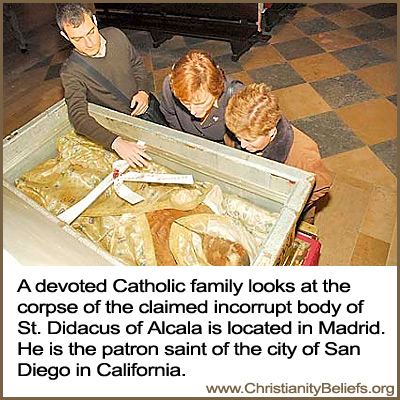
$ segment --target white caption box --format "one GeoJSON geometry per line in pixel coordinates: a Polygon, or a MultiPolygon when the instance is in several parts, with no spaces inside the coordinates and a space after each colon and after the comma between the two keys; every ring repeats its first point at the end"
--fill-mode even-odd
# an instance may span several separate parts
{"type": "MultiPolygon", "coordinates": [[[[397,385],[397,288],[396,267],[243,268],[239,267],[220,268],[100,267],[12,267],[6,262],[4,266],[4,343],[4,396],[47,397],[68,396],[115,397],[123,396],[150,397],[208,396],[212,397],[269,396],[288,396],[287,393],[262,393],[274,387],[302,386],[309,391],[325,382],[342,388],[366,386],[369,393],[324,393],[317,396],[381,396],[386,394],[372,392],[377,386],[397,385]],[[93,282],[97,284],[107,281],[107,293],[36,293],[33,285],[44,280],[48,282],[93,282]],[[17,313],[19,303],[77,303],[77,314],[51,314],[17,313]],[[139,305],[146,312],[157,303],[165,305],[173,303],[202,304],[199,310],[209,309],[207,313],[139,313],[139,305]],[[175,291],[168,293],[138,293],[127,290],[145,279],[155,283],[167,282],[175,291]],[[118,325],[122,333],[83,335],[62,333],[76,324],[99,325],[104,332],[118,325]],[[340,325],[359,323],[368,334],[346,334],[318,333],[319,321],[323,321],[325,329],[340,329],[340,325]],[[352,287],[348,293],[324,292],[321,283],[329,279],[335,282],[348,282],[352,287]],[[47,376],[34,376],[34,363],[36,367],[65,366],[57,373],[69,375],[51,379],[47,376]],[[69,343],[96,347],[96,354],[83,356],[69,354],[69,343]],[[298,301],[307,304],[323,304],[324,313],[298,314],[298,301]],[[112,300],[133,309],[131,313],[105,313],[105,303],[112,300]],[[209,393],[206,387],[211,385],[236,385],[239,393],[209,393]],[[29,355],[26,349],[18,356],[18,342],[43,347],[43,355],[29,355]],[[252,304],[276,305],[275,312],[246,312],[252,304]],[[218,292],[191,292],[193,278],[195,289],[204,290],[210,282],[221,282],[218,292]],[[301,283],[315,281],[318,292],[305,293],[300,292],[301,283]],[[161,367],[167,376],[139,376],[142,372],[150,371],[151,367],[161,367]],[[216,313],[214,307],[223,303],[231,305],[231,313],[216,313]],[[64,355],[49,355],[50,342],[54,346],[63,346],[64,355]],[[22,279],[26,279],[33,291],[17,291],[22,279]],[[274,285],[289,288],[293,282],[295,292],[273,291],[274,285]],[[270,333],[240,334],[240,329],[267,331],[266,323],[270,333]],[[160,330],[181,331],[187,334],[167,334],[158,332],[154,320],[160,330]],[[282,326],[283,333],[272,334],[274,325],[282,326]],[[88,311],[99,308],[100,314],[82,312],[85,304],[88,311]],[[220,325],[221,334],[209,334],[210,323],[215,333],[220,325]],[[249,278],[257,292],[249,292],[249,278]],[[373,334],[378,320],[381,334],[373,334]],[[243,355],[235,355],[235,345],[242,351],[243,355]],[[34,321],[36,333],[24,334],[31,330],[34,321]],[[304,355],[317,349],[318,355],[304,355]],[[246,351],[251,348],[253,355],[247,355],[246,351]],[[185,283],[186,292],[179,293],[185,283]],[[117,350],[121,355],[109,354],[117,350]],[[18,377],[18,363],[22,376],[18,377]],[[308,325],[314,330],[310,335],[308,325]],[[77,369],[84,376],[77,376],[77,369]],[[235,313],[240,307],[243,313],[235,313]],[[284,334],[289,328],[292,334],[284,334]],[[233,334],[227,333],[229,326],[233,334]]],[[[315,392],[290,394],[290,396],[314,397],[315,392]]],[[[316,305],[310,309],[316,311],[316,305]]]]}

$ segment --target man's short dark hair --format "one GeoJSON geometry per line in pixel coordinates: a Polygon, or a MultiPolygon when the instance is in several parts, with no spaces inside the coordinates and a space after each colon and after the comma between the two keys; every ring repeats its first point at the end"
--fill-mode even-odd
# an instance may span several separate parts
{"type": "Polygon", "coordinates": [[[60,30],[64,30],[63,28],[66,24],[71,25],[75,28],[79,27],[84,21],[84,15],[87,14],[92,18],[93,13],[89,7],[84,4],[80,3],[67,3],[63,4],[57,4],[56,20],[60,30]]]}

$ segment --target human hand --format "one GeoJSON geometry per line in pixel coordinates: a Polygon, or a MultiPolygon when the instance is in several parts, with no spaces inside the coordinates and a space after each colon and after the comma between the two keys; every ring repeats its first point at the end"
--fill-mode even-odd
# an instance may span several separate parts
{"type": "Polygon", "coordinates": [[[149,96],[146,92],[142,91],[140,91],[135,95],[133,96],[131,102],[131,106],[129,106],[133,109],[131,113],[131,116],[136,116],[144,114],[147,110],[149,105],[149,96]]]}
{"type": "Polygon", "coordinates": [[[235,147],[235,143],[233,139],[232,139],[230,135],[226,134],[225,133],[223,140],[224,138],[224,144],[230,147],[235,147]]]}
{"type": "Polygon", "coordinates": [[[126,140],[122,138],[119,138],[114,142],[113,147],[114,149],[120,157],[126,161],[133,167],[142,167],[150,165],[147,160],[151,161],[151,157],[145,152],[146,146],[130,141],[126,140]]]}

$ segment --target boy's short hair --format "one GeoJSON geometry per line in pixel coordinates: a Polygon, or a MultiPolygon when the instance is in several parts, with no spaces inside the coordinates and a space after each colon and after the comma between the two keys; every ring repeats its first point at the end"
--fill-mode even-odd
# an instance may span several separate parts
{"type": "Polygon", "coordinates": [[[92,18],[93,14],[91,9],[87,5],[80,3],[66,3],[57,5],[56,19],[58,27],[63,31],[65,25],[72,25],[74,28],[78,28],[84,21],[84,15],[87,14],[92,18]]]}
{"type": "Polygon", "coordinates": [[[244,137],[255,139],[260,136],[266,135],[271,130],[276,127],[282,115],[277,98],[264,83],[254,83],[247,86],[242,90],[235,93],[229,101],[225,114],[225,121],[228,128],[235,136],[244,137]]]}
{"type": "Polygon", "coordinates": [[[218,99],[224,90],[225,77],[223,70],[218,66],[207,52],[196,50],[190,50],[187,54],[177,61],[173,67],[170,75],[171,89],[175,97],[182,101],[191,102],[195,93],[202,89],[210,93],[218,99]]]}

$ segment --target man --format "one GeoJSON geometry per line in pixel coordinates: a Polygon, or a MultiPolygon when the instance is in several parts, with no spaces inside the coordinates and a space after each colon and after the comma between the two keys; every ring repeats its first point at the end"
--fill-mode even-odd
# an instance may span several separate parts
{"type": "Polygon", "coordinates": [[[314,173],[316,181],[309,200],[303,212],[302,219],[313,224],[316,208],[316,202],[328,192],[332,182],[329,171],[324,165],[320,155],[317,143],[298,129],[290,124],[282,114],[277,99],[266,85],[262,83],[254,83],[234,94],[230,100],[226,109],[225,117],[226,125],[235,136],[225,136],[225,142],[228,146],[239,148],[257,155],[314,173]]]}
{"type": "MultiPolygon", "coordinates": [[[[146,73],[142,59],[123,32],[116,28],[109,27],[99,31],[96,19],[91,10],[85,4],[61,4],[57,9],[57,22],[62,36],[73,44],[74,49],[70,57],[63,65],[60,76],[64,90],[70,120],[77,132],[86,136],[110,150],[115,150],[118,155],[132,166],[145,167],[151,159],[145,151],[145,147],[116,135],[102,126],[88,114],[88,101],[111,109],[155,122],[163,123],[148,117],[149,99],[146,82],[146,73]]],[[[155,103],[154,107],[159,107],[158,101],[152,97],[155,103]]]]}

